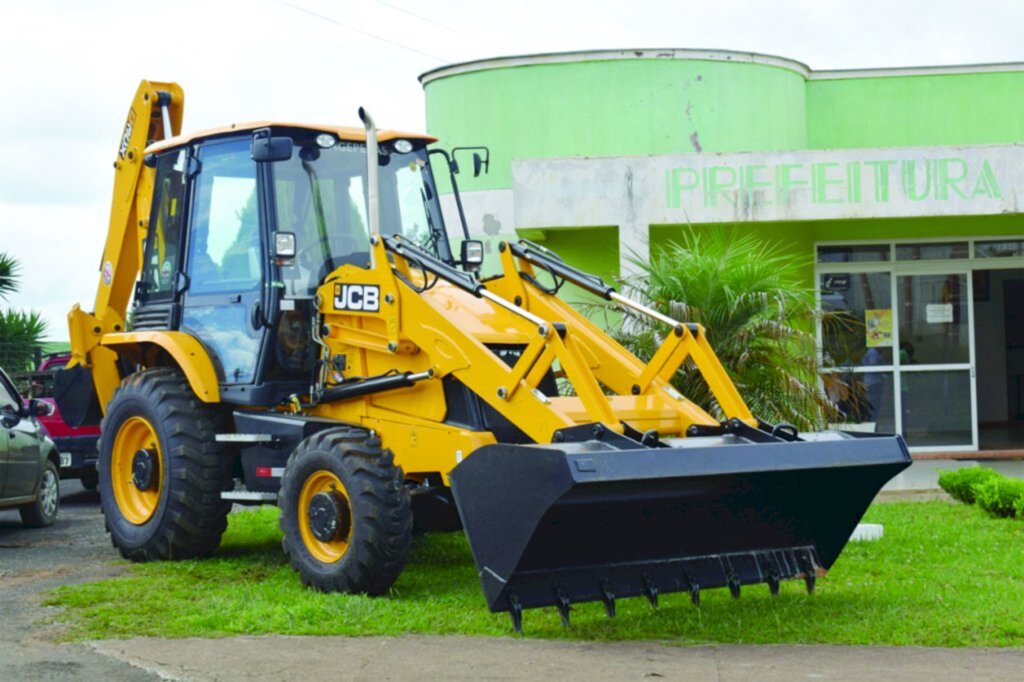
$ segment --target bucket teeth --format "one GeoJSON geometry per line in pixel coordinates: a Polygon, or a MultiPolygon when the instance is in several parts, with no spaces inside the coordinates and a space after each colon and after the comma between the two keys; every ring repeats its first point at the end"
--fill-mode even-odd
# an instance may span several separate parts
{"type": "Polygon", "coordinates": [[[730,574],[728,577],[728,586],[731,594],[733,598],[738,599],[741,594],[741,587],[740,582],[738,578],[735,574],[730,574]]]}
{"type": "Polygon", "coordinates": [[[645,574],[643,577],[643,581],[645,586],[644,591],[645,595],[653,608],[658,608],[658,599],[659,591],[657,585],[654,580],[650,575],[645,574]]]}
{"type": "Polygon", "coordinates": [[[805,553],[801,558],[802,569],[804,574],[804,580],[808,594],[813,594],[815,588],[816,578],[816,570],[815,563],[810,553],[805,553]]]}
{"type": "Polygon", "coordinates": [[[813,594],[815,587],[816,577],[813,571],[809,571],[805,573],[804,579],[806,587],[808,594],[813,594]]]}
{"type": "Polygon", "coordinates": [[[556,606],[559,612],[563,626],[568,628],[570,625],[570,603],[568,598],[564,591],[561,587],[557,585],[553,587],[556,599],[556,606]]]}
{"type": "Polygon", "coordinates": [[[700,606],[700,584],[694,581],[688,572],[684,570],[683,573],[683,584],[688,592],[689,590],[691,602],[695,606],[700,606]]]}
{"type": "Polygon", "coordinates": [[[780,589],[780,579],[778,571],[774,563],[769,559],[761,562],[762,570],[766,576],[765,581],[769,585],[770,594],[773,596],[778,596],[780,589]]]}
{"type": "Polygon", "coordinates": [[[523,609],[521,603],[515,590],[512,590],[509,595],[509,612],[512,622],[515,634],[522,634],[522,617],[523,609]]]}
{"type": "Polygon", "coordinates": [[[605,607],[606,614],[610,618],[614,618],[616,615],[615,594],[611,587],[607,581],[602,581],[600,586],[602,594],[602,601],[605,607]]]}

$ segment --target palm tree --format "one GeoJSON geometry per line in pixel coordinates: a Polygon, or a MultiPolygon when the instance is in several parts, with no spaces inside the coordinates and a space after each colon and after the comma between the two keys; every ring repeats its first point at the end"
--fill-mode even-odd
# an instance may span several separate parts
{"type": "MultiPolygon", "coordinates": [[[[633,259],[643,274],[625,282],[629,294],[673,318],[704,325],[708,339],[753,413],[768,422],[789,422],[801,429],[821,428],[836,410],[821,388],[814,330],[816,311],[814,291],[799,282],[810,262],[787,253],[777,244],[771,244],[728,228],[686,233],[679,242],[672,242],[649,261],[633,259]]],[[[652,324],[648,319],[628,314],[618,340],[644,360],[649,359],[664,337],[665,327],[652,324]]],[[[724,417],[708,386],[694,367],[685,365],[672,380],[679,391],[719,419],[724,417]]]]}
{"type": "Polygon", "coordinates": [[[0,366],[10,371],[16,372],[34,369],[35,349],[42,347],[42,339],[46,332],[46,322],[37,311],[6,310],[0,312],[0,366]]]}
{"type": "MultiPolygon", "coordinates": [[[[16,372],[32,369],[36,349],[42,347],[42,340],[48,327],[39,312],[8,309],[0,311],[0,367],[16,372]]],[[[6,300],[19,290],[20,263],[13,257],[6,253],[0,252],[0,299],[6,300]]]]}
{"type": "Polygon", "coordinates": [[[20,265],[16,259],[4,252],[0,252],[0,299],[6,300],[9,295],[17,291],[20,265]]]}

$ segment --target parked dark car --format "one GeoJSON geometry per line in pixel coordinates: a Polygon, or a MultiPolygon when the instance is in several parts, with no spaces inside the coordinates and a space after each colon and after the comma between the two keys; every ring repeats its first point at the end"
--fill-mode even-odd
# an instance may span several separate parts
{"type": "Polygon", "coordinates": [[[34,399],[25,404],[7,374],[0,368],[0,508],[18,507],[23,523],[33,526],[49,526],[56,520],[59,508],[59,455],[55,445],[40,425],[37,417],[50,415],[53,409],[50,404],[34,399]]]}
{"type": "Polygon", "coordinates": [[[39,421],[55,444],[60,456],[59,471],[61,479],[80,479],[83,486],[89,490],[95,490],[98,483],[96,464],[97,456],[97,443],[100,433],[99,426],[72,427],[65,422],[52,396],[53,376],[56,371],[65,367],[71,355],[65,353],[56,353],[43,358],[34,376],[33,382],[37,389],[32,393],[35,397],[52,405],[54,411],[46,416],[40,416],[39,421]]]}

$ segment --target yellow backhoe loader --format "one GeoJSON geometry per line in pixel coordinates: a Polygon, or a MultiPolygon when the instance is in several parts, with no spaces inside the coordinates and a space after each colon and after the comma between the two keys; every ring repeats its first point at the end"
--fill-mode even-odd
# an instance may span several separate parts
{"type": "Polygon", "coordinates": [[[501,274],[481,279],[482,244],[470,238],[458,198],[456,155],[471,156],[475,173],[487,168],[487,149],[438,150],[432,137],[379,130],[361,109],[362,128],[261,122],[180,135],[184,95],[178,84],[143,81],[132,103],[117,153],[111,214],[95,304],[89,313],[76,305],[69,314],[72,360],[56,381],[59,406],[68,422],[102,424],[98,464],[102,508],[112,540],[126,558],[141,561],[206,556],[216,550],[232,504],[278,503],[284,548],[304,583],[318,590],[384,594],[402,571],[414,526],[427,530],[466,529],[489,609],[509,612],[518,631],[526,608],[555,605],[567,623],[572,603],[599,600],[613,616],[616,599],[684,591],[696,602],[704,588],[764,583],[776,594],[781,580],[803,578],[809,588],[833,563],[879,488],[910,462],[901,438],[833,432],[799,434],[789,425],[768,425],[753,416],[708,344],[701,325],[681,323],[624,297],[600,278],[579,271],[545,248],[523,240],[499,245],[501,274]],[[665,324],[665,340],[649,362],[642,362],[557,296],[566,282],[665,324]],[[725,416],[721,422],[677,392],[669,381],[685,362],[703,374],[725,416]],[[433,168],[447,172],[462,225],[457,254],[445,229],[433,168]]]}

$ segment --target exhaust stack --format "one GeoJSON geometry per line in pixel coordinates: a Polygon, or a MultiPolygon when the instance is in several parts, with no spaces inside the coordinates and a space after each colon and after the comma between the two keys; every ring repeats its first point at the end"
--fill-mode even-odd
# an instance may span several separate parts
{"type": "MultiPolygon", "coordinates": [[[[379,208],[379,175],[377,130],[373,118],[364,108],[360,107],[358,111],[359,118],[363,122],[366,132],[367,172],[368,212],[368,230],[371,243],[375,236],[381,234],[379,208]]],[[[374,267],[372,248],[370,254],[371,261],[370,268],[374,267]]]]}

